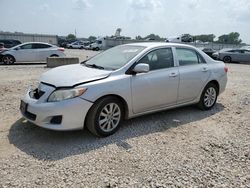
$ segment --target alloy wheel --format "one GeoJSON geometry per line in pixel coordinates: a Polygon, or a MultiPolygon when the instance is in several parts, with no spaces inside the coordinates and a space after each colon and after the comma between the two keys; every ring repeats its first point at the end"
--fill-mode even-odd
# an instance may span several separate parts
{"type": "Polygon", "coordinates": [[[117,103],[109,103],[108,104],[104,106],[100,113],[98,120],[99,125],[101,130],[105,132],[110,132],[115,129],[118,125],[121,119],[121,110],[117,103]]]}
{"type": "Polygon", "coordinates": [[[14,62],[14,61],[13,57],[9,56],[5,56],[3,59],[4,64],[13,64],[14,62]]]}
{"type": "Polygon", "coordinates": [[[216,98],[216,91],[214,87],[209,87],[206,91],[204,97],[204,103],[206,107],[210,107],[213,106],[214,102],[215,104],[216,98]]]}

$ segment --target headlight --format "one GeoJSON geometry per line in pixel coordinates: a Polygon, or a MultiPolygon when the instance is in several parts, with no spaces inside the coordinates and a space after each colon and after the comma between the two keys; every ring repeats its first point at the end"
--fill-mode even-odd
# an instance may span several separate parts
{"type": "Polygon", "coordinates": [[[69,99],[80,96],[81,95],[88,89],[86,88],[75,88],[73,89],[62,89],[56,90],[49,96],[48,101],[49,102],[55,102],[67,99],[69,99]]]}

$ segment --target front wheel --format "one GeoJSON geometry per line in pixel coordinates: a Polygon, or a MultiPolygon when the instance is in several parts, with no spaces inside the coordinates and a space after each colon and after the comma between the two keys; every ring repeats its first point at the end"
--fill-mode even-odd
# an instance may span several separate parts
{"type": "Polygon", "coordinates": [[[2,60],[4,64],[6,64],[11,65],[9,64],[14,64],[15,60],[15,58],[13,56],[9,55],[5,55],[2,60]]]}
{"type": "Polygon", "coordinates": [[[111,135],[116,132],[119,128],[124,116],[124,112],[123,107],[121,101],[114,97],[106,97],[104,98],[99,100],[93,105],[88,113],[86,121],[86,125],[89,130],[89,131],[98,136],[105,137],[111,135]]]}
{"type": "Polygon", "coordinates": [[[198,102],[198,107],[203,110],[208,110],[212,108],[215,104],[217,100],[218,92],[219,92],[217,86],[215,84],[211,83],[209,83],[204,89],[201,95],[199,103],[198,102]]]}

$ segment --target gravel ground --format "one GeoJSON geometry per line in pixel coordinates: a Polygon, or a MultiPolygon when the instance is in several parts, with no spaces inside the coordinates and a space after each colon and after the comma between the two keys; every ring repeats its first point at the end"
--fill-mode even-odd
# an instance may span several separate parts
{"type": "Polygon", "coordinates": [[[18,109],[20,100],[29,84],[36,84],[40,74],[48,70],[44,65],[30,65],[0,66],[0,187],[138,187],[250,187],[250,83],[249,79],[250,71],[250,65],[229,64],[229,79],[227,89],[218,99],[218,103],[213,110],[204,112],[194,107],[187,107],[156,113],[126,121],[117,133],[107,138],[97,138],[91,135],[87,130],[71,132],[56,132],[43,129],[27,122],[21,118],[18,109]]]}

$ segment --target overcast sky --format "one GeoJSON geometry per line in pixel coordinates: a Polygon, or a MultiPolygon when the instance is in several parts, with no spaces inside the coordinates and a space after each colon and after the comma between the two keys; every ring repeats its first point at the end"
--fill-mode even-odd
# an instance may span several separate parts
{"type": "Polygon", "coordinates": [[[212,33],[218,36],[222,34],[236,31],[240,33],[242,41],[250,44],[250,0],[0,0],[1,14],[0,30],[5,31],[15,31],[29,33],[35,33],[65,35],[77,31],[77,37],[87,37],[91,35],[98,36],[114,35],[116,28],[122,28],[122,35],[134,37],[137,35],[145,36],[151,33],[157,34],[163,37],[174,36],[185,33],[196,34],[208,34],[212,33]]]}

